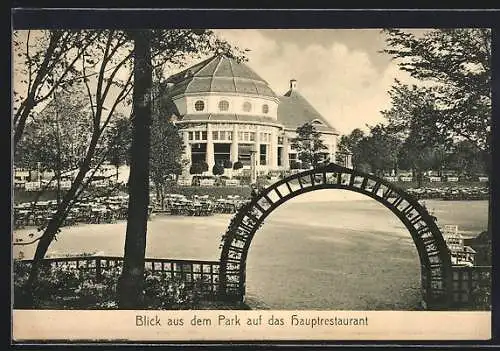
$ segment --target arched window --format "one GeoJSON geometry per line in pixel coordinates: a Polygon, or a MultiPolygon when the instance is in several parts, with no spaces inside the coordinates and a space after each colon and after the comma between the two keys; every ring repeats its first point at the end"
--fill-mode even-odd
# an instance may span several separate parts
{"type": "Polygon", "coordinates": [[[229,102],[226,100],[221,100],[218,105],[220,111],[228,111],[229,109],[229,102]]]}
{"type": "Polygon", "coordinates": [[[246,112],[250,112],[252,107],[251,103],[247,101],[248,102],[244,102],[243,107],[243,111],[246,112]]]}
{"type": "Polygon", "coordinates": [[[269,112],[269,106],[266,104],[265,103],[262,107],[262,111],[265,115],[266,114],[269,112]]]}
{"type": "Polygon", "coordinates": [[[197,101],[196,101],[194,106],[196,111],[203,111],[205,107],[205,105],[204,101],[200,100],[199,100],[197,101]]]}

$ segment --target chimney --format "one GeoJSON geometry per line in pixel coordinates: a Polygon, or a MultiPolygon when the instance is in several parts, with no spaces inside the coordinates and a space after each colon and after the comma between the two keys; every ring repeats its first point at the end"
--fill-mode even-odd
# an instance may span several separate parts
{"type": "Polygon", "coordinates": [[[296,90],[297,88],[297,80],[295,79],[291,79],[290,82],[290,90],[296,90]]]}

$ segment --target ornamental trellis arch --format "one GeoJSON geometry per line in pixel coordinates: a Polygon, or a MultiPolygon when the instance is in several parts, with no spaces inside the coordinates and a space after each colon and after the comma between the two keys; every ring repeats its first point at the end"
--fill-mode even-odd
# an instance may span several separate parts
{"type": "Polygon", "coordinates": [[[222,299],[243,302],[245,297],[246,279],[246,261],[252,239],[266,217],[275,209],[285,202],[295,197],[308,192],[323,189],[342,189],[364,194],[379,202],[392,211],[402,222],[410,233],[417,249],[420,261],[423,301],[425,308],[433,310],[446,309],[451,299],[451,259],[449,251],[441,233],[433,218],[423,206],[412,196],[384,179],[353,169],[331,163],[284,178],[263,190],[248,203],[240,208],[231,221],[227,231],[223,236],[219,276],[219,293],[222,299]]]}

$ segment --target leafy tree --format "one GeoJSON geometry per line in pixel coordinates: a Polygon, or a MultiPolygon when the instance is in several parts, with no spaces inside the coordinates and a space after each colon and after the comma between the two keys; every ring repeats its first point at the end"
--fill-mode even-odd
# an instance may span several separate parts
{"type": "Polygon", "coordinates": [[[129,119],[124,117],[118,117],[110,127],[108,141],[108,154],[107,158],[110,163],[116,167],[116,181],[118,181],[119,171],[120,166],[130,163],[130,157],[129,153],[130,149],[132,135],[131,134],[131,123],[129,119]]]}
{"type": "Polygon", "coordinates": [[[134,79],[132,125],[132,138],[129,189],[128,213],[124,257],[123,270],[118,283],[118,303],[120,308],[130,309],[140,307],[143,303],[144,267],[149,199],[149,158],[144,156],[150,154],[150,130],[152,110],[151,105],[152,76],[151,59],[151,32],[147,30],[139,30],[129,33],[134,41],[134,79]]]}
{"type": "Polygon", "coordinates": [[[321,138],[321,132],[317,131],[315,127],[312,123],[305,123],[304,125],[300,126],[296,129],[297,136],[291,140],[291,145],[292,149],[297,150],[298,158],[304,163],[313,165],[313,167],[317,167],[321,161],[323,161],[325,157],[325,152],[327,148],[324,144],[321,138]]]}
{"type": "Polygon", "coordinates": [[[404,169],[411,169],[413,178],[417,180],[417,187],[422,187],[423,175],[424,171],[431,169],[435,159],[435,149],[431,147],[419,147],[411,143],[408,139],[408,141],[404,143],[400,151],[399,156],[399,166],[404,169]]]}
{"type": "MultiPolygon", "coordinates": [[[[80,198],[100,166],[107,158],[109,150],[105,146],[109,128],[119,106],[130,106],[131,102],[129,95],[134,86],[133,74],[133,42],[128,32],[119,30],[79,31],[79,33],[88,34],[88,45],[84,45],[82,40],[71,41],[71,45],[82,50],[72,67],[78,67],[75,80],[83,84],[88,99],[90,131],[86,138],[85,153],[78,163],[77,175],[73,177],[71,187],[64,195],[55,213],[50,219],[41,236],[33,241],[37,246],[26,287],[28,297],[32,295],[41,262],[72,207],[80,198]]],[[[189,30],[153,30],[150,41],[151,49],[151,68],[164,69],[181,66],[187,57],[197,57],[201,54],[217,51],[227,52],[232,49],[227,43],[217,38],[212,31],[206,30],[199,31],[189,30]]],[[[130,244],[126,244],[126,253],[134,252],[132,261],[141,255],[141,241],[126,240],[130,244]]],[[[56,70],[51,78],[57,88],[65,81],[63,77],[65,70],[60,73],[56,70]]],[[[20,112],[16,121],[20,126],[17,130],[22,131],[29,118],[23,119],[27,112],[20,112]]],[[[18,71],[20,81],[29,81],[34,71],[18,71]]],[[[140,222],[142,218],[139,209],[137,217],[132,216],[131,220],[140,222]]],[[[32,92],[26,105],[32,107],[32,92]]],[[[39,58],[44,62],[47,53],[42,53],[39,58]]],[[[136,100],[140,104],[146,104],[148,100],[136,100]]],[[[127,302],[137,302],[136,297],[127,302]]],[[[150,191],[146,186],[142,191],[150,191]]],[[[137,203],[138,208],[145,204],[137,203]]],[[[141,95],[147,99],[149,94],[141,95]]],[[[139,290],[130,289],[131,293],[139,290]]],[[[67,72],[75,72],[71,69],[67,72]]]]}
{"type": "Polygon", "coordinates": [[[185,59],[187,53],[198,53],[204,51],[218,50],[232,56],[232,48],[229,44],[214,37],[213,32],[204,30],[179,31],[184,34],[179,37],[176,31],[154,30],[136,30],[128,33],[134,42],[134,48],[133,52],[134,62],[133,125],[133,136],[131,152],[131,165],[129,187],[129,203],[124,255],[124,267],[118,285],[119,307],[124,308],[134,308],[141,307],[143,303],[144,267],[149,199],[149,157],[143,157],[150,153],[150,129],[152,110],[151,101],[153,67],[158,60],[160,65],[176,62],[177,58],[185,59]],[[160,52],[163,57],[154,57],[160,52]]]}
{"type": "Polygon", "coordinates": [[[391,133],[384,125],[380,124],[373,127],[371,127],[370,134],[359,141],[355,149],[356,151],[356,162],[360,165],[369,165],[371,172],[377,175],[383,175],[387,171],[397,168],[397,160],[398,150],[400,146],[400,142],[398,138],[391,133]]]}
{"type": "MultiPolygon", "coordinates": [[[[411,89],[426,101],[433,101],[434,109],[433,117],[420,114],[423,119],[423,123],[434,123],[437,127],[439,132],[449,140],[454,141],[457,137],[468,140],[480,149],[488,152],[491,135],[491,30],[483,28],[461,28],[457,29],[438,29],[429,31],[421,36],[417,36],[402,30],[392,29],[385,30],[387,47],[383,52],[387,53],[396,59],[400,68],[422,83],[411,89]]],[[[392,114],[392,118],[402,122],[410,120],[418,116],[392,114]]],[[[411,103],[417,103],[421,100],[415,100],[411,103]]],[[[409,102],[403,99],[405,105],[409,102]]],[[[402,94],[402,98],[408,95],[402,94]]]]}
{"type": "Polygon", "coordinates": [[[398,164],[400,168],[411,169],[414,176],[417,180],[419,188],[422,184],[422,178],[425,171],[432,169],[442,170],[445,152],[450,148],[453,142],[452,134],[443,134],[440,120],[441,112],[433,95],[432,89],[419,87],[415,85],[409,86],[396,81],[389,93],[392,104],[391,108],[382,112],[388,121],[387,130],[401,141],[402,145],[398,157],[398,164]]]}
{"type": "Polygon", "coordinates": [[[447,155],[446,160],[448,168],[452,169],[460,175],[471,175],[487,173],[488,166],[486,165],[487,158],[484,152],[478,151],[476,147],[470,142],[465,140],[456,143],[454,146],[452,151],[447,155]]]}
{"type": "Polygon", "coordinates": [[[77,68],[84,54],[93,43],[101,35],[100,31],[51,30],[41,31],[13,31],[13,65],[15,76],[13,94],[14,94],[13,107],[14,147],[17,148],[29,119],[34,117],[35,108],[51,98],[55,92],[61,88],[66,88],[76,82],[81,75],[77,68]]]}
{"type": "Polygon", "coordinates": [[[162,208],[164,207],[164,195],[169,181],[173,175],[177,176],[181,174],[185,162],[182,158],[185,145],[179,133],[179,127],[166,117],[171,115],[170,105],[165,104],[165,100],[159,98],[166,92],[162,87],[155,92],[153,102],[153,110],[151,136],[151,151],[150,156],[151,178],[156,189],[157,197],[160,201],[162,208]]]}
{"type": "Polygon", "coordinates": [[[342,156],[348,153],[352,153],[352,162],[354,167],[358,168],[362,161],[362,155],[360,154],[359,145],[360,142],[365,136],[364,132],[360,129],[356,128],[348,135],[342,135],[338,144],[337,161],[339,163],[343,162],[342,156]]]}
{"type": "Polygon", "coordinates": [[[412,128],[403,143],[398,156],[399,162],[399,167],[407,169],[411,169],[413,177],[417,179],[418,187],[422,187],[423,174],[425,171],[433,169],[441,170],[444,164],[445,146],[446,144],[444,140],[439,134],[438,129],[433,125],[422,125],[420,129],[412,128]]]}
{"type": "Polygon", "coordinates": [[[77,169],[79,160],[84,156],[87,137],[91,129],[88,117],[90,111],[83,91],[72,89],[68,91],[54,92],[53,98],[41,112],[37,114],[37,118],[27,125],[17,147],[14,161],[17,166],[34,170],[39,162],[42,171],[62,172],[77,169]]]}
{"type": "MultiPolygon", "coordinates": [[[[122,83],[117,78],[118,73],[126,73],[130,57],[119,49],[127,50],[127,41],[125,36],[113,30],[95,31],[96,35],[95,40],[84,51],[80,57],[77,65],[81,68],[82,76],[78,79],[78,83],[82,83],[86,96],[89,113],[86,120],[90,127],[90,131],[85,136],[86,141],[82,148],[84,152],[78,162],[78,166],[70,188],[63,196],[54,215],[50,219],[41,236],[32,242],[38,242],[26,287],[28,296],[33,296],[32,292],[35,285],[41,261],[44,257],[50,245],[59,231],[62,224],[73,206],[87,189],[93,177],[107,157],[107,150],[105,140],[110,122],[115,114],[117,106],[125,100],[131,88],[131,76],[122,83]],[[114,94],[109,94],[113,87],[119,87],[114,90],[114,94]]],[[[75,46],[81,43],[74,43],[75,46]]],[[[40,133],[44,133],[43,129],[40,133]]]]}

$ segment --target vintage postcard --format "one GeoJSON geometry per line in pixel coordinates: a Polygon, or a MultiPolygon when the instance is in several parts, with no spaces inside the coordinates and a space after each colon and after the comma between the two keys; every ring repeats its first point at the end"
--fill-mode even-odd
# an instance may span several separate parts
{"type": "Polygon", "coordinates": [[[141,341],[145,342],[331,340],[489,340],[491,336],[491,230],[490,226],[491,114],[491,30],[487,28],[303,29],[22,29],[12,31],[13,108],[12,113],[13,182],[12,221],[13,341],[18,343],[44,341],[141,341]]]}

